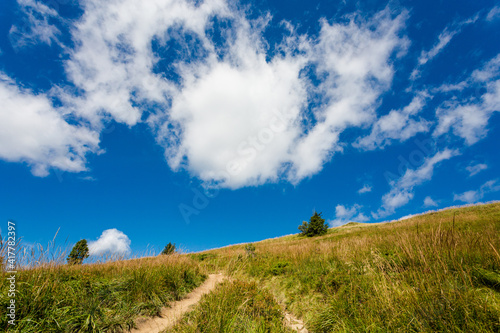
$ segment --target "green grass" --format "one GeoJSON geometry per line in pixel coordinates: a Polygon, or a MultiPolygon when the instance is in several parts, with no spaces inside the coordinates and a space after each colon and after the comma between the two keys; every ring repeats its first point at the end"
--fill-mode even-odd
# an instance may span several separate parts
{"type": "MultiPolygon", "coordinates": [[[[157,315],[161,308],[185,294],[200,284],[208,273],[223,272],[232,278],[209,293],[171,332],[290,332],[283,324],[284,309],[304,320],[309,332],[500,332],[500,203],[486,205],[447,210],[414,217],[400,222],[369,224],[354,223],[329,230],[325,236],[311,238],[292,235],[254,243],[255,249],[242,244],[196,254],[165,256],[101,264],[74,266],[47,266],[18,272],[17,327],[11,332],[118,332],[132,326],[138,315],[157,315]]],[[[6,327],[7,281],[2,276],[0,304],[0,329],[6,327]]]]}
{"type": "MultiPolygon", "coordinates": [[[[133,321],[138,315],[154,316],[160,313],[161,308],[178,299],[188,292],[202,283],[206,276],[202,273],[197,264],[188,258],[175,255],[137,260],[133,260],[101,264],[77,266],[57,266],[21,271],[17,275],[16,315],[17,319],[15,328],[8,325],[5,311],[9,301],[7,293],[2,293],[0,297],[0,306],[1,312],[0,325],[2,329],[9,327],[9,332],[117,332],[134,326],[133,321]]],[[[7,280],[3,277],[0,283],[1,290],[7,290],[7,280]]]]}
{"type": "Polygon", "coordinates": [[[235,281],[225,281],[213,292],[206,295],[202,298],[196,309],[183,318],[183,320],[172,329],[164,332],[186,333],[221,332],[234,333],[257,332],[280,333],[295,332],[285,326],[283,314],[282,310],[269,291],[261,288],[255,282],[235,281]]]}
{"type": "Polygon", "coordinates": [[[398,222],[371,225],[365,224],[352,224],[330,230],[327,235],[310,239],[297,236],[292,236],[255,243],[256,249],[254,258],[246,256],[242,245],[207,252],[218,256],[218,266],[224,266],[233,276],[243,280],[253,279],[273,293],[289,310],[305,320],[309,331],[318,332],[500,332],[500,218],[500,203],[488,205],[448,210],[416,217],[398,222]]]}

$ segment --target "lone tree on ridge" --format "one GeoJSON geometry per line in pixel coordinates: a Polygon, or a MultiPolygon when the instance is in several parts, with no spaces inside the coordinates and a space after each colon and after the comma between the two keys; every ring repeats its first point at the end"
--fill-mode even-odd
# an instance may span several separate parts
{"type": "Polygon", "coordinates": [[[175,253],[176,249],[176,246],[170,242],[165,246],[165,247],[161,253],[161,254],[165,255],[169,255],[175,253]]]}
{"type": "Polygon", "coordinates": [[[87,242],[84,238],[75,244],[67,258],[67,263],[72,265],[77,264],[82,264],[84,259],[88,257],[89,257],[89,250],[87,242]]]}
{"type": "Polygon", "coordinates": [[[328,228],[328,224],[326,224],[324,219],[321,217],[321,213],[314,212],[313,217],[312,215],[309,222],[304,221],[298,228],[301,232],[300,234],[306,236],[310,237],[323,235],[327,233],[328,228]]]}

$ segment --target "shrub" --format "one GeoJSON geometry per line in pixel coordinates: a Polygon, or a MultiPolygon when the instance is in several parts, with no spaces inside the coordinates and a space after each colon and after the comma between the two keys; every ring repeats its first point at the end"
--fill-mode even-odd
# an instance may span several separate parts
{"type": "Polygon", "coordinates": [[[165,246],[165,247],[161,253],[161,254],[165,255],[169,255],[175,253],[176,249],[176,246],[170,242],[165,246]]]}
{"type": "Polygon", "coordinates": [[[70,264],[82,264],[83,260],[89,256],[89,251],[88,247],[87,242],[84,238],[75,244],[67,258],[67,263],[70,264]]]}
{"type": "Polygon", "coordinates": [[[322,235],[326,234],[328,229],[328,225],[326,224],[324,219],[321,217],[321,213],[314,212],[313,217],[312,215],[309,222],[304,221],[298,228],[301,232],[300,234],[309,237],[322,235]]]}
{"type": "Polygon", "coordinates": [[[252,257],[256,256],[255,255],[255,246],[251,243],[250,243],[245,246],[245,249],[247,256],[252,257]]]}

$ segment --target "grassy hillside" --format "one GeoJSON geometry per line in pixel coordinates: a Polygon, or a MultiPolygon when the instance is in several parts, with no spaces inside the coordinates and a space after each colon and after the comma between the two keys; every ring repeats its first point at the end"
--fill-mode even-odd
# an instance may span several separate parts
{"type": "MultiPolygon", "coordinates": [[[[500,332],[500,203],[488,205],[454,209],[419,216],[398,222],[371,224],[354,223],[329,230],[327,235],[310,238],[294,235],[254,243],[255,250],[238,245],[196,254],[167,256],[96,265],[46,267],[22,272],[18,275],[19,332],[117,332],[132,326],[137,315],[156,315],[161,307],[178,298],[201,283],[208,273],[223,272],[232,277],[202,299],[195,309],[169,332],[292,332],[283,324],[284,311],[288,311],[303,319],[310,332],[500,332]]],[[[0,327],[6,327],[5,310],[7,303],[6,282],[3,277],[0,283],[2,294],[0,300],[0,327]]]]}
{"type": "Polygon", "coordinates": [[[0,287],[2,291],[0,298],[0,328],[3,332],[8,327],[10,332],[120,332],[133,326],[133,320],[140,315],[154,316],[160,313],[161,308],[168,305],[171,301],[179,299],[188,292],[199,285],[206,277],[195,262],[185,256],[173,255],[101,264],[74,266],[61,265],[57,266],[46,264],[38,269],[20,271],[17,275],[16,315],[17,319],[15,327],[9,326],[5,312],[9,302],[7,280],[2,276],[0,287]]]}
{"type": "Polygon", "coordinates": [[[197,306],[195,310],[185,316],[181,322],[172,329],[164,332],[179,333],[216,332],[238,333],[249,332],[290,333],[295,332],[283,324],[284,316],[282,309],[275,299],[270,291],[264,288],[260,288],[258,284],[254,282],[247,282],[243,280],[233,280],[231,281],[226,281],[222,284],[213,292],[204,297],[197,306]]]}
{"type": "Polygon", "coordinates": [[[242,245],[210,251],[192,256],[208,268],[226,270],[237,279],[255,281],[266,288],[289,310],[304,319],[309,329],[314,332],[385,332],[390,331],[413,332],[500,332],[500,203],[449,210],[414,217],[403,221],[381,224],[354,224],[329,230],[328,235],[312,238],[291,236],[255,243],[255,255],[248,255],[242,245]]]}

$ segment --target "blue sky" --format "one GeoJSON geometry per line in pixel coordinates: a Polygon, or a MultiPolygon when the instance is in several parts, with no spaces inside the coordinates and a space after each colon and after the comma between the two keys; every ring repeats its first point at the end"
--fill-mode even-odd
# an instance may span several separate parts
{"type": "Polygon", "coordinates": [[[49,242],[59,228],[59,242],[72,244],[82,238],[90,240],[92,254],[121,253],[136,255],[174,241],[183,251],[195,251],[237,243],[254,241],[297,232],[297,226],[317,209],[334,227],[350,221],[380,222],[442,207],[497,200],[500,190],[498,144],[500,140],[500,8],[495,1],[294,1],[152,0],[74,1],[5,0],[0,5],[0,220],[16,221],[18,233],[28,244],[49,242]]]}

